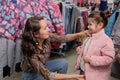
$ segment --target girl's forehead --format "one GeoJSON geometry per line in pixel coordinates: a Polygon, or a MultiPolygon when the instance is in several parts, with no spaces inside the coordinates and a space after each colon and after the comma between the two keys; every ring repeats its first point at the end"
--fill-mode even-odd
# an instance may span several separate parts
{"type": "Polygon", "coordinates": [[[96,23],[95,19],[93,18],[88,18],[88,23],[96,23]]]}
{"type": "Polygon", "coordinates": [[[94,18],[89,18],[87,19],[91,21],[92,20],[93,22],[94,18]]]}

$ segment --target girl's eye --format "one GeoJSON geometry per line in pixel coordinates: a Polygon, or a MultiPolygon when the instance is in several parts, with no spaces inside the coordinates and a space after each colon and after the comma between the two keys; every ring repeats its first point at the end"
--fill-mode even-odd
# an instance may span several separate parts
{"type": "Polygon", "coordinates": [[[88,24],[90,26],[93,24],[88,24]]]}

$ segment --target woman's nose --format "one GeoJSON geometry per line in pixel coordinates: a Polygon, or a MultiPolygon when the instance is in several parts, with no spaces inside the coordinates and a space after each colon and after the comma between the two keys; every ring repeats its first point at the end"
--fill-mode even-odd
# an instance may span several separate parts
{"type": "Polygon", "coordinates": [[[52,31],[48,28],[47,27],[49,33],[50,32],[52,31]]]}

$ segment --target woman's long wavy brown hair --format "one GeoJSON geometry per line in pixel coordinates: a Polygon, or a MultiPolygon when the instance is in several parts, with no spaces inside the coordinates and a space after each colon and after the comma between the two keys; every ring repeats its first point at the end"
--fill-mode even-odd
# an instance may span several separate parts
{"type": "Polygon", "coordinates": [[[37,33],[35,34],[39,33],[39,31],[41,27],[39,23],[40,20],[43,20],[43,17],[32,17],[28,18],[25,25],[25,29],[22,35],[22,41],[21,45],[22,53],[24,56],[32,56],[32,54],[37,53],[38,53],[37,50],[38,52],[37,48],[38,50],[37,45],[39,45],[35,43],[37,43],[37,40],[34,34],[37,33]]]}

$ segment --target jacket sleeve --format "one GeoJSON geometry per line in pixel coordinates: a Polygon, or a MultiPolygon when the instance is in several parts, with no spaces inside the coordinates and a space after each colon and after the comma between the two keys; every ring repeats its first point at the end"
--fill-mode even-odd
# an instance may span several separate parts
{"type": "Polygon", "coordinates": [[[108,40],[104,46],[101,50],[100,53],[101,51],[101,56],[91,56],[90,61],[90,65],[95,66],[106,66],[111,64],[112,63],[115,56],[115,53],[113,44],[112,40],[108,40]]]}

